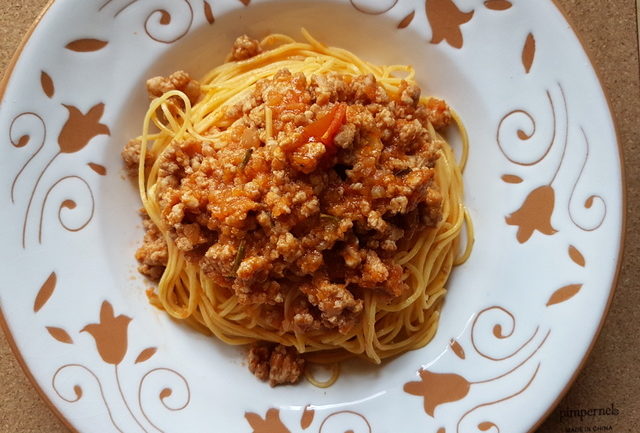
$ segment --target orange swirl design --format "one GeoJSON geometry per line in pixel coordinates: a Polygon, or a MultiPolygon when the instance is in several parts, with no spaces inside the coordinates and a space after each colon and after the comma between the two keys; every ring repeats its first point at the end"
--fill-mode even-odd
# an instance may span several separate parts
{"type": "Polygon", "coordinates": [[[607,214],[607,206],[605,201],[602,196],[596,194],[592,194],[584,201],[584,209],[590,209],[597,198],[602,204],[604,209],[601,217],[597,223],[591,227],[585,226],[576,221],[572,209],[572,204],[576,193],[576,189],[583,175],[587,163],[589,159],[590,149],[590,143],[583,127],[580,127],[581,134],[586,147],[585,157],[577,178],[573,185],[570,197],[567,206],[569,216],[574,225],[584,231],[589,232],[595,231],[602,226],[607,214]]]}
{"type": "MultiPolygon", "coordinates": [[[[425,413],[435,419],[435,411],[439,406],[466,399],[474,386],[481,384],[485,384],[497,381],[513,374],[529,363],[545,344],[551,333],[549,329],[544,336],[531,348],[526,350],[530,353],[503,373],[483,380],[470,380],[458,374],[452,373],[433,372],[423,368],[418,371],[420,380],[405,383],[403,388],[406,393],[417,396],[422,397],[425,413]]],[[[522,344],[503,357],[491,356],[481,350],[476,343],[475,335],[480,329],[480,319],[492,312],[498,312],[508,320],[508,330],[504,332],[502,323],[493,320],[492,333],[495,338],[503,340],[511,338],[515,335],[516,321],[515,316],[505,308],[500,306],[493,306],[484,309],[477,314],[472,323],[470,332],[471,336],[471,343],[476,354],[492,362],[502,362],[513,358],[525,348],[530,346],[539,334],[539,327],[536,328],[532,335],[522,344]]],[[[534,380],[542,362],[539,362],[535,372],[525,387],[515,393],[498,400],[478,405],[464,413],[460,418],[457,425],[457,433],[460,433],[460,426],[464,419],[471,413],[480,408],[500,403],[511,399],[524,392],[534,380]]],[[[499,426],[492,422],[484,421],[476,427],[481,431],[487,431],[494,428],[500,431],[499,426]]],[[[457,348],[449,347],[458,357],[465,351],[457,340],[457,348]]]]}
{"type": "Polygon", "coordinates": [[[366,417],[359,413],[353,411],[347,410],[335,412],[326,417],[321,424],[319,428],[319,433],[325,433],[324,430],[325,424],[332,418],[346,414],[356,417],[362,420],[366,426],[367,431],[361,430],[362,429],[356,430],[352,428],[348,430],[345,430],[345,432],[360,433],[372,433],[372,429],[370,424],[366,417]]]}
{"type": "Polygon", "coordinates": [[[146,373],[141,379],[138,386],[138,403],[140,411],[148,423],[161,433],[163,432],[150,418],[143,407],[142,394],[145,383],[149,377],[159,372],[164,372],[168,373],[174,377],[179,379],[186,392],[186,398],[185,402],[177,407],[172,407],[164,400],[173,394],[173,390],[170,386],[165,386],[158,395],[158,399],[167,410],[175,412],[183,410],[190,404],[191,398],[191,391],[188,383],[184,376],[172,369],[166,368],[155,368],[146,373]]]}
{"type": "Polygon", "coordinates": [[[532,133],[525,133],[521,128],[517,132],[517,138],[521,141],[527,141],[536,135],[537,127],[536,121],[530,113],[521,109],[513,110],[502,117],[499,123],[497,131],[496,139],[500,150],[507,160],[514,164],[522,166],[532,166],[537,164],[544,160],[548,155],[556,139],[557,127],[557,119],[555,106],[553,100],[549,91],[547,89],[546,93],[553,120],[552,136],[549,142],[545,147],[542,155],[533,161],[519,161],[510,156],[506,149],[507,145],[501,137],[506,122],[508,122],[516,116],[520,116],[524,115],[530,123],[532,128],[532,133]]]}
{"type": "MultiPolygon", "coordinates": [[[[536,378],[540,368],[541,364],[539,362],[533,374],[525,386],[516,392],[510,395],[500,399],[486,403],[481,404],[476,406],[464,413],[457,423],[456,428],[456,432],[460,433],[460,427],[464,419],[469,415],[479,409],[485,407],[491,406],[511,399],[525,392],[529,388],[536,378]]],[[[492,427],[497,429],[498,433],[500,432],[499,427],[495,424],[491,422],[483,422],[477,426],[479,430],[485,431],[492,427]]]]}
{"type": "Polygon", "coordinates": [[[18,180],[26,168],[39,153],[44,146],[47,135],[47,128],[45,123],[41,116],[33,112],[24,112],[15,117],[10,124],[9,133],[10,143],[17,148],[21,148],[27,145],[30,140],[30,135],[23,135],[17,140],[14,139],[14,128],[16,123],[25,116],[32,116],[38,119],[42,127],[43,136],[38,147],[35,151],[22,166],[14,178],[11,185],[11,202],[15,204],[15,188],[18,180]]]}
{"type": "Polygon", "coordinates": [[[516,321],[514,315],[503,307],[497,306],[493,306],[480,311],[473,320],[471,331],[471,340],[474,350],[481,356],[492,361],[501,361],[509,359],[515,356],[535,338],[539,330],[538,326],[531,336],[523,343],[508,355],[501,357],[494,357],[482,351],[476,342],[476,334],[479,320],[486,314],[492,311],[498,311],[506,315],[511,323],[510,330],[504,335],[502,325],[498,323],[494,323],[492,335],[493,334],[497,339],[502,340],[510,338],[514,333],[516,326],[516,321]]]}
{"type": "Polygon", "coordinates": [[[76,201],[69,199],[67,199],[60,203],[58,210],[58,220],[61,226],[66,230],[70,232],[78,232],[85,228],[93,219],[95,212],[95,197],[91,188],[87,181],[76,175],[71,175],[63,177],[54,183],[48,190],[43,201],[40,212],[38,236],[38,241],[42,243],[44,213],[49,196],[59,184],[67,180],[76,179],[82,182],[88,190],[91,201],[91,210],[89,215],[81,225],[77,227],[70,227],[62,220],[62,213],[63,209],[67,209],[71,210],[76,208],[76,201]]]}
{"type": "Polygon", "coordinates": [[[63,395],[56,383],[58,376],[69,369],[78,368],[86,372],[94,379],[98,386],[101,399],[107,411],[110,420],[115,429],[121,433],[124,433],[122,429],[117,425],[114,419],[109,405],[105,397],[103,387],[101,382],[97,375],[92,370],[85,366],[78,364],[68,364],[57,369],[53,376],[51,384],[54,391],[58,396],[60,398],[66,402],[71,403],[76,403],[82,398],[84,393],[82,387],[76,384],[73,389],[76,398],[68,398],[63,395]]]}
{"type": "MultiPolygon", "coordinates": [[[[144,23],[144,28],[147,35],[153,40],[160,43],[171,44],[181,39],[189,33],[193,25],[194,17],[194,13],[193,8],[189,0],[177,0],[172,3],[175,4],[179,1],[187,7],[183,11],[175,12],[160,8],[154,9],[147,14],[144,23]],[[185,15],[185,10],[188,17],[188,24],[182,29],[177,32],[177,35],[169,38],[163,37],[157,34],[155,28],[157,25],[164,27],[172,25],[175,15],[185,15]]],[[[129,0],[126,4],[118,9],[113,16],[115,18],[135,4],[140,0],[129,0]]],[[[108,0],[100,6],[98,10],[101,11],[110,5],[115,0],[108,0]]]]}

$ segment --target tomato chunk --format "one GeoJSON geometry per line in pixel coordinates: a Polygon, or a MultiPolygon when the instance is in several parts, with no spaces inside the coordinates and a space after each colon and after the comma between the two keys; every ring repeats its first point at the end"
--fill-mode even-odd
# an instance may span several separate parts
{"type": "Polygon", "coordinates": [[[337,151],[334,143],[334,139],[340,128],[346,121],[347,104],[341,103],[335,105],[326,115],[318,119],[304,128],[303,132],[298,142],[298,147],[309,142],[321,142],[324,144],[328,154],[332,155],[337,151]]]}

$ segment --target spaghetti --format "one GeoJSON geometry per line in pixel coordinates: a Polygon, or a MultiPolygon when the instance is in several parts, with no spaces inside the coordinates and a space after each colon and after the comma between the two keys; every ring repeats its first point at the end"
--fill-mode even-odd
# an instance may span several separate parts
{"type": "Polygon", "coordinates": [[[147,291],[152,304],[233,346],[264,342],[279,344],[279,348],[263,346],[249,355],[253,373],[276,384],[298,381],[304,361],[331,365],[332,377],[324,383],[307,376],[317,386],[329,386],[338,378],[338,362],[356,355],[376,363],[427,344],[435,333],[450,271],[469,257],[473,241],[472,224],[463,203],[462,173],[468,150],[468,139],[460,118],[440,100],[419,95],[413,68],[403,65],[379,66],[363,61],[347,50],[324,46],[303,30],[306,43],[276,33],[259,42],[240,37],[228,62],[210,71],[200,84],[179,75],[150,90],[154,96],[144,120],[142,136],[130,143],[135,148],[138,186],[147,218],[145,244],[137,254],[145,274],[159,279],[157,289],[147,291]],[[439,131],[453,121],[462,133],[461,162],[439,131]]]}

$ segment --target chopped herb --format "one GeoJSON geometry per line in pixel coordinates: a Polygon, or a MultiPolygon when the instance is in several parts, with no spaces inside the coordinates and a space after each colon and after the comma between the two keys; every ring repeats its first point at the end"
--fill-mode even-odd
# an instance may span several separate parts
{"type": "Polygon", "coordinates": [[[246,152],[242,162],[241,163],[239,167],[241,171],[242,170],[243,170],[250,160],[251,157],[254,150],[255,149],[251,148],[246,151],[246,152]]]}
{"type": "Polygon", "coordinates": [[[320,218],[323,219],[328,220],[332,222],[338,223],[340,222],[340,218],[337,217],[329,214],[320,213],[320,218]]]}
{"type": "Polygon", "coordinates": [[[412,172],[412,169],[410,168],[406,168],[401,170],[400,170],[395,173],[395,175],[399,177],[403,176],[412,172]]]}
{"type": "Polygon", "coordinates": [[[245,255],[246,241],[242,240],[238,249],[238,251],[233,264],[231,273],[233,274],[229,276],[227,277],[229,278],[235,278],[238,270],[242,261],[243,260],[245,255]]]}

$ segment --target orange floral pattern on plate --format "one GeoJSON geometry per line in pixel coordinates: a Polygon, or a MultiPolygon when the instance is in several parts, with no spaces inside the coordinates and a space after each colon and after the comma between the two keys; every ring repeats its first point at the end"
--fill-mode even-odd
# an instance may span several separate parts
{"type": "MultiPolygon", "coordinates": [[[[191,394],[187,380],[175,370],[166,368],[154,368],[145,373],[138,383],[138,406],[142,419],[133,411],[124,391],[120,377],[119,368],[131,365],[125,362],[130,348],[129,341],[129,327],[133,321],[131,317],[121,314],[116,315],[112,303],[103,300],[100,310],[98,323],[89,323],[80,330],[79,334],[86,333],[90,334],[100,357],[104,363],[113,366],[114,380],[119,393],[119,397],[131,419],[145,432],[157,430],[162,431],[152,420],[144,409],[143,390],[147,378],[159,372],[168,373],[178,380],[186,394],[186,402],[179,408],[170,408],[164,400],[173,393],[171,385],[166,385],[158,397],[163,406],[172,411],[179,411],[188,406],[191,394]]],[[[75,383],[72,388],[74,397],[70,399],[62,388],[68,386],[72,377],[74,383],[83,375],[90,378],[97,384],[102,402],[112,425],[120,432],[125,432],[112,415],[112,402],[103,391],[103,381],[93,369],[79,363],[60,366],[53,376],[51,384],[54,391],[61,399],[69,403],[79,402],[85,394],[81,385],[75,383]],[[66,375],[66,380],[61,379],[66,375]]],[[[57,274],[53,271],[39,289],[34,302],[34,313],[38,314],[52,301],[58,288],[57,274]]],[[[56,341],[73,346],[80,343],[73,340],[70,333],[62,327],[46,326],[47,331],[56,341]]],[[[157,352],[157,347],[147,347],[138,354],[133,364],[139,364],[149,361],[157,352]]]]}

